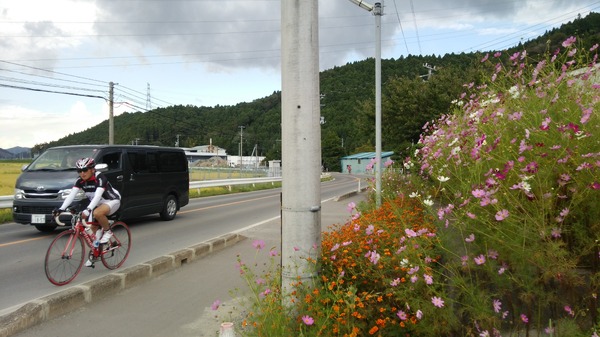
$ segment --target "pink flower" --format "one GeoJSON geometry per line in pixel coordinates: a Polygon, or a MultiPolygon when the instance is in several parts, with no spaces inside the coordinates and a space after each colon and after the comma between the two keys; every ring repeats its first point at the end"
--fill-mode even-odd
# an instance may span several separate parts
{"type": "Polygon", "coordinates": [[[407,319],[407,315],[404,311],[400,310],[397,313],[397,315],[401,321],[405,321],[407,319]]]}
{"type": "Polygon", "coordinates": [[[253,245],[254,248],[260,250],[264,248],[265,246],[265,242],[262,240],[255,240],[252,245],[253,245]]]}
{"type": "Polygon", "coordinates": [[[374,231],[374,227],[373,225],[369,225],[366,230],[365,232],[367,235],[371,235],[374,231]]]}
{"type": "Polygon", "coordinates": [[[470,243],[474,241],[475,240],[475,236],[472,232],[466,239],[465,237],[465,241],[470,243]]]}
{"type": "Polygon", "coordinates": [[[525,314],[521,314],[520,317],[523,322],[527,324],[528,322],[528,318],[525,314]]]}
{"type": "Polygon", "coordinates": [[[572,44],[576,42],[576,37],[570,36],[572,37],[567,38],[566,40],[562,42],[562,46],[566,48],[567,47],[571,46],[572,44]]]}
{"type": "Polygon", "coordinates": [[[423,314],[421,310],[417,310],[416,315],[417,318],[420,319],[423,317],[423,314]]]}
{"type": "Polygon", "coordinates": [[[495,216],[495,218],[497,221],[501,221],[505,219],[509,216],[509,211],[505,209],[502,210],[497,212],[495,216]]]}
{"type": "Polygon", "coordinates": [[[218,300],[215,300],[211,306],[211,309],[214,311],[218,309],[221,303],[221,301],[217,299],[218,300]]]}
{"type": "Polygon", "coordinates": [[[498,313],[500,312],[502,303],[501,302],[500,300],[496,299],[493,302],[493,307],[495,312],[498,313]]]}
{"type": "Polygon", "coordinates": [[[472,195],[477,198],[481,198],[485,196],[486,194],[484,190],[480,189],[476,189],[472,191],[472,195]]]}
{"type": "Polygon", "coordinates": [[[350,202],[347,206],[347,208],[348,212],[352,212],[356,207],[356,204],[354,202],[350,202]]]}
{"type": "Polygon", "coordinates": [[[554,228],[551,230],[551,234],[553,238],[557,238],[561,237],[561,230],[558,228],[554,228]]]}
{"type": "Polygon", "coordinates": [[[474,258],[474,262],[478,265],[481,265],[485,263],[486,261],[486,259],[484,255],[482,254],[474,258]]]}
{"type": "Polygon", "coordinates": [[[302,320],[304,324],[309,325],[309,326],[314,324],[314,319],[311,317],[307,315],[306,315],[302,317],[302,320]]]}
{"type": "Polygon", "coordinates": [[[437,307],[440,308],[444,307],[444,301],[440,298],[436,296],[433,296],[431,300],[432,304],[437,307]]]}
{"type": "Polygon", "coordinates": [[[425,274],[424,273],[423,277],[426,283],[427,284],[429,285],[433,284],[433,279],[431,275],[425,274]]]}

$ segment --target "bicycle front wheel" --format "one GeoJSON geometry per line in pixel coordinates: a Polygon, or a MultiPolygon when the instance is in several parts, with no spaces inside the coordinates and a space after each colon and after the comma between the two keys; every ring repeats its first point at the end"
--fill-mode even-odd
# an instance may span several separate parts
{"type": "Polygon", "coordinates": [[[85,257],[85,250],[84,241],[82,237],[75,234],[73,229],[62,232],[57,235],[48,248],[45,259],[45,272],[48,279],[53,285],[61,286],[71,282],[79,273],[84,263],[85,257]]]}
{"type": "Polygon", "coordinates": [[[111,226],[111,230],[114,234],[108,243],[104,244],[103,251],[101,255],[101,260],[105,267],[109,269],[115,269],[120,267],[124,262],[128,256],[131,246],[131,234],[127,225],[123,221],[118,221],[111,226]]]}

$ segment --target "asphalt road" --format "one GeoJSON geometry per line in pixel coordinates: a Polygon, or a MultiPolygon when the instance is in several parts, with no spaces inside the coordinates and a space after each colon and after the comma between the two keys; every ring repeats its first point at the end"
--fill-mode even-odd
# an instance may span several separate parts
{"type": "MultiPolygon", "coordinates": [[[[172,252],[219,236],[264,222],[272,221],[279,216],[280,204],[280,189],[269,190],[229,195],[194,199],[180,211],[175,220],[166,223],[153,216],[128,222],[132,231],[132,245],[131,252],[123,267],[132,266],[172,252]]],[[[47,248],[55,234],[44,234],[31,227],[13,223],[0,225],[0,301],[0,314],[8,312],[24,303],[63,289],[53,285],[45,278],[43,261],[47,248]]],[[[356,178],[340,174],[332,181],[323,183],[321,189],[323,201],[358,189],[358,182],[356,178]]],[[[100,266],[94,269],[85,268],[69,286],[76,285],[109,274],[109,270],[100,266]]]]}

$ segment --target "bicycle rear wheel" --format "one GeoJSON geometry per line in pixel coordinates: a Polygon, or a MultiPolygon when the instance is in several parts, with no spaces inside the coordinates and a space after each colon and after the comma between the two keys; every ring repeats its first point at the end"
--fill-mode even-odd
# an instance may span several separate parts
{"type": "Polygon", "coordinates": [[[48,279],[53,285],[61,286],[71,282],[79,273],[84,263],[85,257],[85,248],[83,238],[75,234],[73,229],[62,232],[57,235],[48,248],[45,259],[45,272],[48,279]]]}
{"type": "Polygon", "coordinates": [[[101,260],[105,267],[109,269],[115,269],[120,267],[124,262],[128,256],[131,246],[131,234],[127,225],[123,221],[118,221],[111,226],[111,230],[114,234],[107,244],[104,244],[103,251],[101,255],[101,260]]]}

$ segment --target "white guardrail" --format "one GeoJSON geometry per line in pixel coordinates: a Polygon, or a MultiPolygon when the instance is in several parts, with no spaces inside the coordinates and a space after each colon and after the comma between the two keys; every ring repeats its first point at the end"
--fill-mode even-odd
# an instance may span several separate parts
{"type": "MultiPolygon", "coordinates": [[[[224,186],[243,185],[274,182],[278,182],[282,181],[282,177],[261,177],[259,178],[245,178],[229,179],[217,180],[195,181],[189,182],[190,189],[198,189],[202,188],[224,186]]],[[[7,196],[0,196],[0,208],[8,208],[12,207],[13,195],[9,195],[7,196]]]]}

